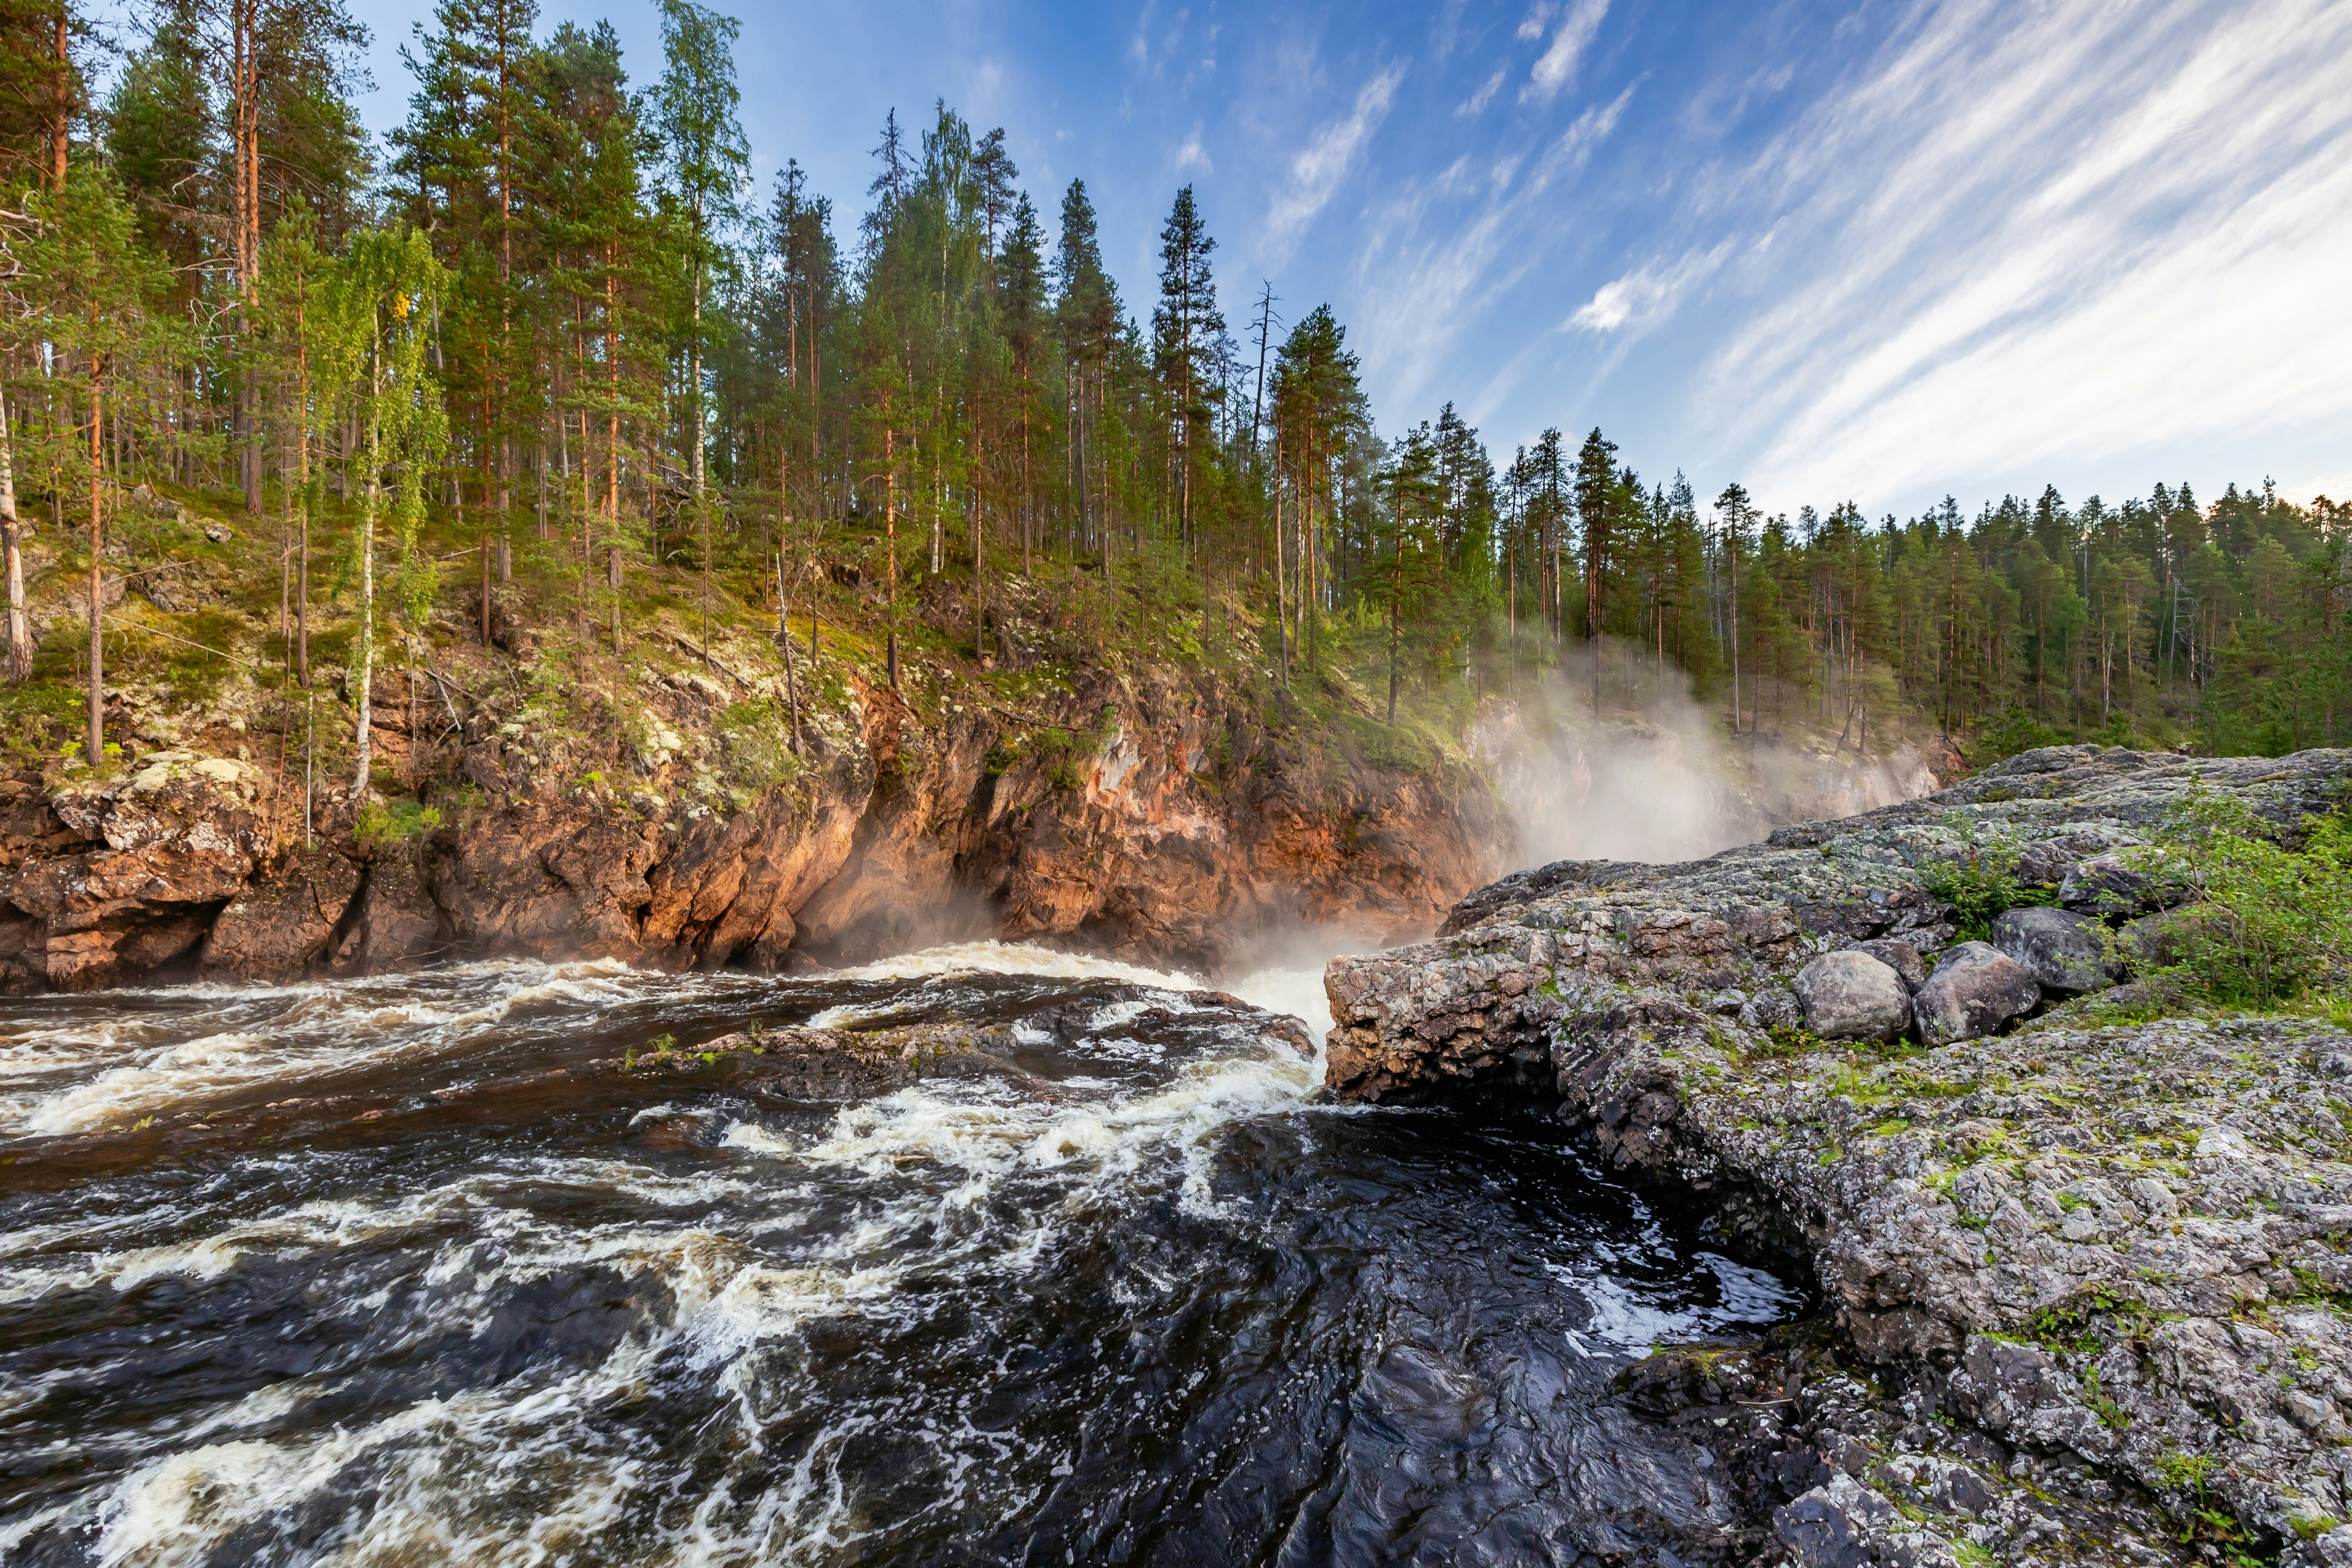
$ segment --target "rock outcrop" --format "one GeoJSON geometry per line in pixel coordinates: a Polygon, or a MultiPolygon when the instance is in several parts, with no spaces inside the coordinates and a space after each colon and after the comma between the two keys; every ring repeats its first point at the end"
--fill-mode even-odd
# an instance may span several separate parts
{"type": "MultiPolygon", "coordinates": [[[[1779,1488],[1778,1543],[1797,1563],[2178,1562],[2233,1553],[2317,1565],[2352,1556],[2352,1035],[2315,1020],[2105,1022],[2095,995],[2052,1006],[2033,972],[1991,944],[1954,942],[1954,912],[1929,891],[1922,868],[2002,832],[2034,882],[2111,918],[2179,898],[2116,859],[2194,785],[2231,790],[2282,826],[2329,807],[2352,752],[2201,762],[2074,746],[2024,754],[1937,795],[1840,822],[1783,828],[1764,843],[1684,866],[1563,865],[1513,879],[1465,900],[1434,942],[1331,963],[1328,1081],[1343,1098],[1392,1100],[1479,1095],[1541,1096],[1584,1127],[1617,1170],[1697,1193],[1734,1243],[1811,1274],[1856,1362],[1852,1419],[1779,1422],[1755,1471],[1779,1488]],[[1835,1044],[1794,1026],[1841,1006],[1825,954],[1879,963],[1926,953],[1936,966],[1912,1000],[1927,1042],[1835,1044]],[[1938,1026],[1939,986],[1965,995],[1966,1028],[1938,1026]],[[2000,1035],[2021,984],[2034,1016],[2000,1035]]],[[[2058,965],[2053,994],[2077,989],[2080,926],[2064,920],[2009,928],[2012,946],[2058,965]]]]}
{"type": "Polygon", "coordinates": [[[1938,1046],[1991,1034],[2032,1011],[2041,1002],[2041,989],[2032,971],[1999,949],[1985,942],[1964,942],[1945,950],[1915,999],[1915,1011],[1923,1045],[1938,1046]]]}
{"type": "Polygon", "coordinates": [[[99,988],[184,968],[219,978],[266,980],[400,970],[447,956],[614,957],[667,970],[853,962],[938,941],[984,934],[1090,948],[1147,962],[1218,969],[1269,929],[1330,924],[1370,941],[1411,940],[1433,929],[1454,899],[1498,872],[1512,830],[1475,767],[1437,758],[1407,769],[1334,752],[1295,727],[1286,730],[1212,678],[1160,672],[1034,698],[1020,711],[849,681],[834,714],[809,713],[800,758],[779,752],[753,788],[711,766],[735,691],[690,670],[647,680],[599,752],[592,736],[558,760],[523,697],[488,693],[466,715],[448,694],[392,670],[376,712],[383,751],[405,767],[410,704],[441,704],[462,750],[462,776],[426,793],[435,815],[367,820],[340,799],[322,803],[317,841],[301,848],[299,784],[247,762],[157,751],[107,784],[0,783],[0,992],[99,988]]]}
{"type": "Polygon", "coordinates": [[[1458,902],[1432,942],[1333,962],[1326,979],[1336,1020],[1328,1060],[1335,1091],[1364,1100],[1427,1099],[1504,1081],[1550,1090],[1549,1041],[1561,1018],[1583,998],[1650,988],[1752,1026],[1798,1026],[1802,1017],[1789,984],[1806,964],[1826,952],[1900,942],[1917,955],[1941,955],[1956,938],[1954,911],[1927,889],[1923,868],[1968,860],[1979,844],[1997,835],[2020,849],[2020,878],[2086,902],[2114,896],[2099,871],[2147,880],[2103,857],[2147,841],[2157,823],[2194,785],[2232,791],[2281,825],[2329,809],[2336,783],[2352,772],[2352,752],[2322,750],[2283,759],[2189,759],[2084,745],[2028,752],[1937,794],[1837,821],[1790,825],[1759,843],[1675,866],[1606,861],[1562,862],[1504,879],[1458,902]]]}
{"type": "Polygon", "coordinates": [[[1822,1039],[1885,1041],[1898,1037],[1912,1022],[1913,1011],[1909,994],[1900,972],[1874,954],[1854,948],[1822,955],[1799,973],[1793,986],[1808,1028],[1822,1039]]]}

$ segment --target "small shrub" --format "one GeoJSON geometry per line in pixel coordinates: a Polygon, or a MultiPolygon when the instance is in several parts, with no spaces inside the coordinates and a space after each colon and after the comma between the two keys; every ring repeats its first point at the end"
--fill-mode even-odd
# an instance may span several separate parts
{"type": "Polygon", "coordinates": [[[1993,919],[2011,909],[2052,904],[2054,897],[2048,889],[2023,886],[2015,876],[2020,856],[2016,844],[1999,837],[1969,844],[1964,859],[1931,862],[1921,868],[1922,881],[1929,892],[1953,909],[1957,936],[1961,940],[1987,941],[1993,919]]]}
{"type": "Polygon", "coordinates": [[[396,800],[383,805],[372,801],[362,807],[354,827],[354,840],[361,850],[372,853],[425,836],[443,825],[439,810],[413,800],[396,800]]]}
{"type": "Polygon", "coordinates": [[[2065,743],[2074,739],[2069,732],[2037,722],[2021,705],[2013,705],[1978,732],[1976,763],[1984,766],[2030,750],[2065,743]]]}
{"type": "Polygon", "coordinates": [[[2162,963],[2150,967],[2149,974],[2168,987],[2214,1005],[2272,1008],[2315,997],[2336,1007],[2352,986],[2352,814],[2341,805],[2324,816],[2305,818],[2301,849],[2289,849],[2242,799],[2200,788],[2191,793],[2159,826],[2157,846],[2139,858],[2185,869],[2193,898],[2164,920],[2162,963]]]}

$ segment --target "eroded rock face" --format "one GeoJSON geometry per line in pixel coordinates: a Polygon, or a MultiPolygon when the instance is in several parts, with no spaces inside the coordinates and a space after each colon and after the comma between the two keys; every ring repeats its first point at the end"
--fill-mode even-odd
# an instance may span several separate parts
{"type": "Polygon", "coordinates": [[[1961,942],[1946,951],[1913,1002],[1923,1042],[1933,1047],[1990,1034],[2031,1011],[2041,1000],[2041,990],[2030,971],[1989,942],[1961,942]]]}
{"type": "Polygon", "coordinates": [[[258,769],[238,763],[163,752],[112,789],[58,793],[35,805],[21,796],[9,813],[0,900],[16,918],[0,942],[0,984],[16,990],[86,990],[107,986],[180,960],[204,942],[220,910],[241,894],[258,868],[265,847],[253,805],[261,784],[258,769]]]}
{"type": "Polygon", "coordinates": [[[213,922],[200,957],[201,971],[207,978],[257,980],[299,974],[325,951],[361,883],[361,869],[341,854],[321,847],[291,856],[273,874],[250,881],[213,922]]]}
{"type": "Polygon", "coordinates": [[[921,713],[887,688],[851,683],[846,722],[810,723],[801,767],[716,811],[684,754],[743,692],[696,672],[673,672],[631,698],[645,711],[610,753],[553,764],[491,710],[470,719],[438,688],[407,693],[400,671],[385,671],[375,716],[388,756],[403,760],[408,702],[443,706],[455,722],[469,797],[441,796],[443,825],[419,837],[360,846],[349,805],[322,802],[320,859],[294,854],[283,811],[277,843],[264,828],[270,779],[250,764],[159,752],[108,787],[59,791],[12,780],[0,796],[0,987],[18,991],[116,984],[199,953],[206,973],[255,980],[394,970],[447,957],[610,957],[665,970],[851,962],[940,941],[983,935],[1076,945],[1163,965],[1219,969],[1269,930],[1333,924],[1370,942],[1410,939],[1433,930],[1454,900],[1499,871],[1511,832],[1483,781],[1465,765],[1417,772],[1342,762],[1281,739],[1251,706],[1210,679],[1149,671],[1094,682],[1020,713],[932,699],[921,713]]]}
{"type": "Polygon", "coordinates": [[[1807,1028],[1825,1040],[1887,1040],[1896,1037],[1911,1025],[1912,1001],[1898,972],[1870,952],[1853,948],[1813,959],[1796,977],[1792,988],[1803,1010],[1807,1028]]]}
{"type": "Polygon", "coordinates": [[[1994,919],[1990,933],[1991,944],[2023,967],[2043,991],[2063,996],[2079,995],[2114,984],[2122,976],[2123,966],[2115,951],[2109,928],[2102,921],[2073,910],[2035,907],[2007,910],[1994,919]]]}

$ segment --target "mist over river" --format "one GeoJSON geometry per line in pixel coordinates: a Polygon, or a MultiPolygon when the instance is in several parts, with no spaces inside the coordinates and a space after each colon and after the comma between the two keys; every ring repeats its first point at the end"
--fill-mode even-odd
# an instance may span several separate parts
{"type": "MultiPolygon", "coordinates": [[[[664,975],[606,963],[496,963],[285,988],[198,986],[0,1002],[0,1559],[11,1564],[1563,1563],[1728,1520],[1732,1506],[1689,1441],[1628,1411],[1610,1385],[1627,1359],[1659,1339],[1745,1332],[1795,1306],[1779,1282],[1709,1251],[1690,1220],[1612,1182],[1544,1115],[1346,1108],[1315,1101],[1322,1064],[1190,977],[986,942],[817,976],[664,975]],[[680,1050],[751,1026],[946,1023],[1010,1026],[1017,1073],[934,1078],[864,1102],[834,1104],[583,1068],[672,1035],[680,1050]],[[340,1108],[324,1121],[272,1110],[294,1096],[340,1108]]],[[[1258,974],[1227,988],[1323,1026],[1316,970],[1258,974]]]]}

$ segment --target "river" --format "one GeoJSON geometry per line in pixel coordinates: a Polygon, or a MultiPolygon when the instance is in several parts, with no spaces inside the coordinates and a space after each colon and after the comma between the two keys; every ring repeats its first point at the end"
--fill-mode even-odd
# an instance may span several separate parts
{"type": "MultiPolygon", "coordinates": [[[[481,963],[400,976],[269,988],[204,986],[0,1001],[0,1560],[11,1564],[1561,1563],[1707,1531],[1734,1516],[1703,1452],[1624,1407],[1611,1378],[1653,1342],[1750,1332],[1797,1305],[1779,1281],[1710,1251],[1693,1219],[1611,1181],[1543,1114],[1345,1108],[1317,1100],[1321,1067],[1186,977],[1000,943],[973,943],[819,976],[658,975],[608,963],[481,963]],[[749,1026],[950,1021],[1011,1024],[1024,1078],[940,1078],[855,1105],[816,1105],[662,1080],[547,1076],[671,1036],[681,1049],[749,1026]],[[339,1115],[309,1130],[267,1110],[292,1095],[333,1098],[339,1115]],[[164,1121],[173,1137],[101,1138],[164,1121]]],[[[1315,971],[1231,982],[1239,995],[1325,1024],[1315,971]]]]}

